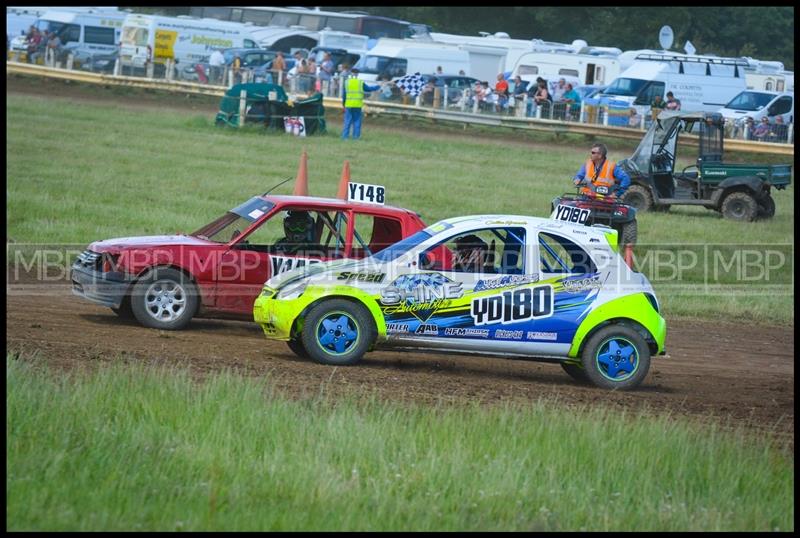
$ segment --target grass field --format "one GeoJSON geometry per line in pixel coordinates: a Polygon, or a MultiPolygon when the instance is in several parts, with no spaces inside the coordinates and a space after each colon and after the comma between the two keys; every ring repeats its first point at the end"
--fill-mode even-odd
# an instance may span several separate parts
{"type": "Polygon", "coordinates": [[[301,402],[285,399],[265,380],[246,379],[229,372],[213,375],[197,385],[184,370],[149,367],[123,361],[94,372],[55,373],[36,367],[37,357],[7,357],[7,531],[291,530],[432,531],[487,530],[551,531],[572,530],[605,531],[793,531],[793,456],[745,432],[614,410],[568,408],[556,401],[535,401],[527,405],[406,405],[384,403],[375,395],[332,400],[323,394],[301,402]]]}
{"type": "MultiPolygon", "coordinates": [[[[506,133],[500,136],[485,128],[470,129],[464,137],[462,129],[408,122],[414,129],[386,128],[402,121],[366,119],[363,140],[342,142],[338,138],[339,122],[331,122],[329,135],[304,139],[252,130],[216,129],[211,116],[167,110],[122,108],[111,104],[91,103],[11,94],[7,96],[7,239],[17,243],[69,243],[81,247],[93,240],[113,237],[192,231],[251,196],[295,175],[303,147],[309,152],[309,185],[313,195],[334,196],[345,158],[350,161],[353,181],[386,185],[389,204],[416,209],[428,223],[455,215],[498,213],[548,216],[551,198],[571,188],[570,179],[586,157],[591,141],[583,137],[554,138],[549,136],[506,133]]],[[[665,258],[664,278],[658,278],[651,263],[642,267],[656,288],[667,316],[716,317],[793,324],[793,279],[790,259],[764,279],[728,278],[724,290],[711,293],[705,286],[708,270],[699,266],[680,272],[668,270],[679,262],[665,258]]],[[[779,249],[793,253],[794,193],[792,188],[775,194],[776,218],[756,223],[737,223],[721,219],[717,213],[700,208],[676,208],[667,214],[643,214],[639,219],[639,254],[648,252],[644,245],[658,245],[675,254],[684,244],[696,251],[710,244],[784,245],[779,249]]],[[[632,146],[611,144],[610,158],[628,157],[632,146]]],[[[274,192],[291,194],[291,181],[274,192]]],[[[691,162],[688,149],[683,164],[691,162]]]]}

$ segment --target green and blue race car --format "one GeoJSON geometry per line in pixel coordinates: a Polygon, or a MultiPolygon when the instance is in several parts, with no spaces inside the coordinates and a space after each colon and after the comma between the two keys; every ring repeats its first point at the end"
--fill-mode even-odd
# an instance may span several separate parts
{"type": "Polygon", "coordinates": [[[603,225],[585,226],[576,223],[525,216],[485,215],[446,219],[412,235],[366,259],[355,261],[341,260],[308,266],[278,275],[268,281],[254,304],[254,317],[269,339],[285,341],[294,352],[325,364],[352,365],[376,347],[399,347],[558,362],[571,377],[611,389],[633,389],[642,383],[648,371],[651,356],[665,353],[666,324],[654,291],[644,275],[629,268],[620,255],[616,231],[603,225]]]}

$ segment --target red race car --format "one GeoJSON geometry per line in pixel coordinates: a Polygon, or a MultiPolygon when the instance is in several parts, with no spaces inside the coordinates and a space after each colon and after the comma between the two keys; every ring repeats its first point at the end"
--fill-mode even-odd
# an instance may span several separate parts
{"type": "Polygon", "coordinates": [[[276,274],[305,265],[338,259],[357,259],[369,256],[426,227],[420,216],[410,210],[383,205],[384,187],[349,183],[350,201],[304,196],[266,195],[253,197],[190,235],[151,236],[120,238],[94,242],[76,259],[71,272],[73,293],[112,309],[121,316],[133,315],[144,326],[175,331],[184,328],[196,314],[231,314],[252,320],[254,302],[266,280],[276,274]],[[361,201],[352,201],[359,193],[361,201]]]}

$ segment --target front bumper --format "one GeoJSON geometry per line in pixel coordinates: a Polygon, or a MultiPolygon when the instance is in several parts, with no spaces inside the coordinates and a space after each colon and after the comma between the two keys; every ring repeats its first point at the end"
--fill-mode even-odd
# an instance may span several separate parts
{"type": "Polygon", "coordinates": [[[255,300],[253,309],[254,321],[261,326],[267,338],[275,340],[286,341],[290,340],[292,325],[298,313],[296,304],[292,301],[275,300],[276,291],[266,288],[255,300]]]}
{"type": "Polygon", "coordinates": [[[74,294],[99,304],[114,308],[119,308],[126,294],[131,283],[131,278],[121,272],[109,272],[105,273],[89,268],[84,267],[77,263],[72,266],[71,271],[72,290],[74,294]]]}

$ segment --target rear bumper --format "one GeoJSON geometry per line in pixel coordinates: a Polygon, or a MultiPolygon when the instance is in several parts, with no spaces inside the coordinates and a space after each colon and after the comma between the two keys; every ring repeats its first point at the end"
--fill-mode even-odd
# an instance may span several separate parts
{"type": "Polygon", "coordinates": [[[71,271],[72,290],[74,294],[96,303],[113,308],[119,308],[127,292],[132,279],[123,273],[117,272],[102,273],[76,264],[72,266],[71,271]]]}

